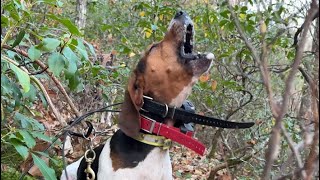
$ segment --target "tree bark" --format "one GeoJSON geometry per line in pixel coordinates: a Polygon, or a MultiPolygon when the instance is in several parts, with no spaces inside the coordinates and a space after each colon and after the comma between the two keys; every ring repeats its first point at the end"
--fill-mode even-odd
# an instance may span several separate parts
{"type": "Polygon", "coordinates": [[[77,0],[76,11],[78,12],[75,23],[76,23],[77,26],[81,32],[83,32],[86,24],[86,20],[87,6],[87,0],[77,0]]]}

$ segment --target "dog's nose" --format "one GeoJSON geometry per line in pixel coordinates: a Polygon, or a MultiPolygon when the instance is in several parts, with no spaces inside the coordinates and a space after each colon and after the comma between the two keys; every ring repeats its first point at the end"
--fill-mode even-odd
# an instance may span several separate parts
{"type": "Polygon", "coordinates": [[[177,18],[185,14],[183,11],[178,11],[175,16],[174,18],[177,18]]]}

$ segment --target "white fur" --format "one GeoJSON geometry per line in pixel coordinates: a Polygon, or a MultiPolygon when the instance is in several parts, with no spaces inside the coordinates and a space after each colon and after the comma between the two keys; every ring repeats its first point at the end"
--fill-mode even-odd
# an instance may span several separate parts
{"type": "Polygon", "coordinates": [[[211,59],[211,60],[215,58],[214,54],[212,53],[208,53],[206,56],[207,59],[211,59]]]}
{"type": "Polygon", "coordinates": [[[193,84],[198,80],[198,77],[193,77],[190,83],[182,89],[182,90],[169,104],[170,106],[174,106],[179,107],[182,105],[183,101],[187,99],[187,98],[191,92],[193,84]]]}
{"type": "Polygon", "coordinates": [[[127,180],[172,180],[172,170],[170,158],[168,150],[164,151],[159,148],[154,148],[141,163],[140,161],[137,166],[133,168],[118,169],[118,170],[114,172],[111,162],[110,154],[110,150],[109,139],[101,153],[99,162],[98,179],[127,180]]]}
{"type": "Polygon", "coordinates": [[[67,179],[66,174],[65,176],[65,171],[63,171],[61,176],[60,179],[60,180],[77,180],[77,170],[83,157],[81,158],[75,162],[67,166],[66,168],[69,179],[67,179]]]}
{"type": "MultiPolygon", "coordinates": [[[[182,90],[169,104],[170,106],[174,106],[179,107],[181,106],[184,100],[186,100],[190,93],[191,93],[192,87],[196,81],[197,81],[199,77],[195,76],[194,76],[189,84],[185,87],[182,90]]],[[[206,58],[211,60],[215,58],[214,54],[212,53],[208,53],[206,56],[206,58]]],[[[208,72],[211,68],[212,64],[212,60],[210,64],[210,65],[206,72],[208,72]]]]}
{"type": "MultiPolygon", "coordinates": [[[[143,161],[139,162],[137,166],[133,168],[129,168],[119,169],[115,172],[112,166],[112,162],[110,156],[110,139],[108,139],[100,155],[99,160],[99,167],[97,176],[96,176],[98,180],[110,179],[111,180],[172,180],[172,170],[170,158],[168,150],[164,151],[157,147],[152,150],[143,161]]],[[[67,167],[67,171],[69,176],[69,180],[76,180],[77,176],[77,169],[79,165],[82,158],[81,159],[67,167]]],[[[67,180],[65,176],[61,176],[61,180],[67,180]]]]}

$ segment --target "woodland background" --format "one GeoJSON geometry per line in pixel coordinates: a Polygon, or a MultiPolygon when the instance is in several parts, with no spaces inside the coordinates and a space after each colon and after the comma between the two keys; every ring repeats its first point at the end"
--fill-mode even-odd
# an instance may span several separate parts
{"type": "MultiPolygon", "coordinates": [[[[245,130],[231,130],[197,126],[196,137],[207,145],[209,149],[204,157],[199,157],[191,151],[177,144],[169,150],[173,161],[173,178],[178,179],[319,179],[319,34],[319,2],[314,0],[302,1],[246,0],[217,1],[213,0],[187,0],[177,1],[155,0],[146,1],[132,0],[111,0],[107,1],[91,0],[1,0],[1,179],[22,179],[21,175],[29,170],[30,164],[35,164],[23,179],[54,179],[60,176],[63,167],[62,158],[62,137],[46,150],[60,131],[69,122],[85,113],[123,100],[124,86],[132,68],[148,45],[161,40],[169,22],[177,10],[182,9],[189,13],[195,24],[196,34],[196,51],[214,53],[217,58],[210,74],[202,77],[193,89],[193,93],[189,98],[195,105],[198,113],[234,121],[254,121],[256,126],[245,130]]],[[[110,136],[116,129],[117,113],[101,112],[88,117],[97,129],[96,145],[110,136]]],[[[65,149],[66,159],[68,163],[77,159],[87,148],[85,139],[71,137],[66,139],[65,149]]],[[[73,130],[81,132],[84,128],[78,124],[73,130]]]]}

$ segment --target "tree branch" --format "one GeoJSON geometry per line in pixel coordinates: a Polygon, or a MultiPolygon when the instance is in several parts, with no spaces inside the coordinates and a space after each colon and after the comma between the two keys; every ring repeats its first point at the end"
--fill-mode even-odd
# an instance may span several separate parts
{"type": "Polygon", "coordinates": [[[276,157],[277,157],[280,146],[279,144],[280,142],[280,132],[281,128],[282,120],[288,109],[288,104],[291,93],[294,78],[300,64],[302,60],[304,50],[306,42],[306,37],[310,27],[310,25],[312,21],[313,14],[317,12],[317,5],[315,0],[313,0],[308,11],[304,24],[305,24],[304,29],[302,33],[301,39],[296,49],[296,56],[295,54],[294,62],[285,83],[285,89],[281,106],[278,116],[275,116],[276,122],[275,121],[275,126],[273,127],[271,136],[269,140],[268,147],[265,157],[266,159],[266,163],[261,178],[264,179],[269,179],[269,177],[272,165],[276,157]]]}
{"type": "Polygon", "coordinates": [[[241,158],[235,159],[230,159],[225,162],[215,166],[215,167],[211,169],[210,176],[209,174],[208,180],[214,180],[217,172],[221,170],[229,167],[233,167],[237,165],[247,161],[253,157],[253,154],[251,154],[246,156],[245,156],[241,158]]]}
{"type": "MultiPolygon", "coordinates": [[[[80,112],[78,111],[70,97],[68,95],[66,91],[61,83],[53,74],[47,67],[45,64],[38,60],[35,60],[34,62],[39,65],[42,69],[46,69],[46,72],[51,78],[55,83],[66,99],[72,110],[73,110],[77,117],[81,116],[80,112]]],[[[11,50],[24,56],[25,57],[29,58],[28,54],[25,51],[14,48],[9,47],[11,46],[5,45],[4,44],[3,48],[11,50]]]]}
{"type": "MultiPolygon", "coordinates": [[[[49,106],[52,110],[54,114],[57,119],[62,125],[66,125],[66,123],[64,119],[61,116],[59,112],[55,107],[51,100],[51,99],[48,94],[46,90],[42,84],[35,76],[31,75],[30,74],[30,79],[36,84],[43,93],[47,101],[49,106]]],[[[5,56],[2,56],[2,58],[6,59],[8,61],[13,64],[17,66],[19,64],[9,58],[5,56]]],[[[20,67],[21,69],[27,73],[29,73],[27,69],[24,67],[20,67]]]]}
{"type": "Polygon", "coordinates": [[[266,45],[267,44],[263,43],[265,48],[263,48],[263,50],[261,54],[262,59],[258,56],[258,52],[253,45],[251,41],[247,38],[245,33],[242,28],[238,19],[230,3],[230,1],[228,1],[228,7],[230,11],[231,15],[236,26],[236,28],[241,37],[244,41],[247,47],[250,51],[255,62],[259,64],[259,66],[261,73],[262,79],[267,91],[268,96],[271,109],[272,113],[276,116],[278,115],[278,108],[277,104],[274,103],[273,95],[270,83],[270,77],[269,72],[267,67],[266,58],[267,51],[266,50],[266,45]]]}
{"type": "Polygon", "coordinates": [[[294,155],[295,158],[298,165],[298,168],[301,169],[301,174],[304,179],[306,177],[306,173],[305,170],[302,169],[303,167],[303,165],[300,154],[299,155],[298,149],[295,148],[295,143],[291,138],[286,129],[283,125],[283,123],[281,127],[282,132],[288,143],[291,150],[294,155]]]}
{"type": "Polygon", "coordinates": [[[67,125],[66,121],[63,119],[59,112],[55,107],[52,102],[50,97],[47,92],[45,88],[42,84],[35,76],[31,75],[30,78],[30,79],[36,83],[39,88],[43,93],[48,103],[57,119],[61,124],[63,126],[67,125]]]}
{"type": "MultiPolygon", "coordinates": [[[[305,26],[305,23],[303,23],[299,29],[298,27],[298,30],[296,32],[294,36],[294,42],[292,46],[293,47],[295,47],[297,45],[298,41],[298,37],[300,33],[301,33],[305,26]]],[[[314,13],[313,12],[311,19],[312,17],[312,21],[316,19],[319,15],[319,9],[314,13]]]]}

